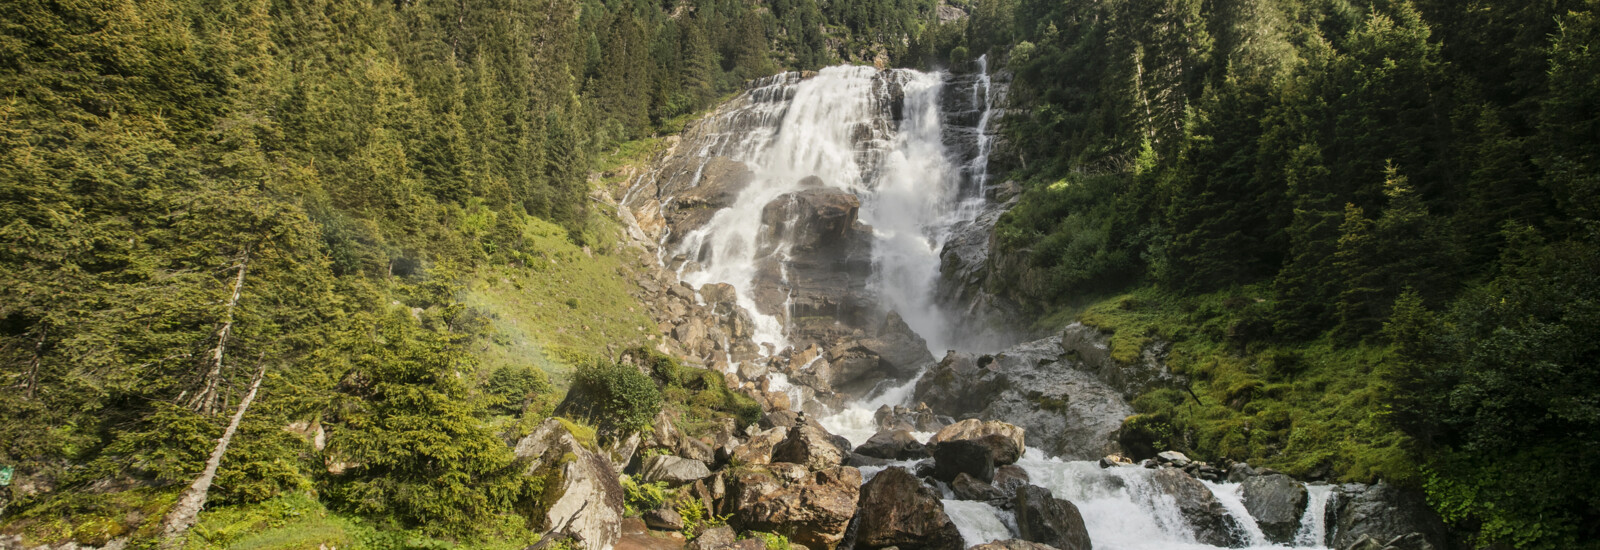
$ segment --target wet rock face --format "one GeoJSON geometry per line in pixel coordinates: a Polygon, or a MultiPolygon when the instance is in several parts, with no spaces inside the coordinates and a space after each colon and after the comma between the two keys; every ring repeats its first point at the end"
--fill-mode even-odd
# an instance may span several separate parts
{"type": "Polygon", "coordinates": [[[951,489],[957,499],[962,500],[989,502],[998,506],[1003,504],[1008,497],[1006,492],[989,483],[983,482],[963,473],[958,475],[950,484],[951,489]]]}
{"type": "Polygon", "coordinates": [[[935,409],[957,416],[971,416],[1002,421],[1022,427],[1030,434],[1029,443],[1053,455],[1072,460],[1093,460],[1120,450],[1114,439],[1123,419],[1134,413],[1122,392],[1083,367],[1063,345],[1060,335],[1015,346],[991,357],[952,352],[918,381],[915,396],[935,409]]]}
{"type": "Polygon", "coordinates": [[[840,466],[813,472],[797,464],[775,463],[765,468],[752,468],[733,476],[732,509],[738,511],[732,520],[740,530],[764,531],[781,534],[810,548],[832,548],[842,540],[847,527],[856,512],[862,477],[858,468],[840,466]]]}
{"type": "Polygon", "coordinates": [[[754,174],[745,163],[723,157],[704,158],[698,169],[699,181],[688,181],[694,173],[668,181],[664,191],[672,192],[671,199],[658,206],[663,223],[669,230],[667,244],[674,245],[681,241],[682,237],[704,225],[719,210],[733,205],[738,196],[754,179],[754,174]]]}
{"type": "Polygon", "coordinates": [[[855,542],[855,548],[872,549],[894,547],[959,550],[964,547],[963,540],[957,528],[947,515],[937,494],[919,479],[901,467],[890,467],[874,476],[861,490],[858,525],[855,542]]]}
{"type": "Polygon", "coordinates": [[[1355,544],[1364,537],[1391,547],[1390,541],[1398,541],[1397,550],[1446,550],[1449,539],[1446,527],[1420,493],[1380,482],[1376,485],[1346,484],[1335,488],[1326,507],[1327,545],[1333,548],[1345,548],[1355,544]]]}
{"type": "Polygon", "coordinates": [[[1269,541],[1276,543],[1287,543],[1292,541],[1308,504],[1308,492],[1304,485],[1283,474],[1274,474],[1249,477],[1242,484],[1243,503],[1269,541]]]}
{"type": "Polygon", "coordinates": [[[1062,550],[1092,550],[1092,545],[1080,512],[1074,504],[1065,500],[1054,498],[1050,491],[1040,487],[1030,485],[1019,488],[1012,502],[1020,537],[1024,540],[1046,544],[1062,550]]]}
{"type": "Polygon", "coordinates": [[[1242,547],[1248,542],[1244,534],[1244,530],[1203,483],[1177,468],[1163,468],[1157,470],[1151,478],[1157,488],[1174,498],[1182,515],[1193,531],[1197,541],[1208,545],[1226,547],[1242,547]]]}

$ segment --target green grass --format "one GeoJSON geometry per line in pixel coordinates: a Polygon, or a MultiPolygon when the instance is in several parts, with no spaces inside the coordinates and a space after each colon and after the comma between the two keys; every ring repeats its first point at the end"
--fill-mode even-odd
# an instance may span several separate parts
{"type": "Polygon", "coordinates": [[[358,530],[349,520],[333,515],[314,499],[302,494],[290,494],[256,504],[220,508],[203,513],[198,524],[191,529],[188,550],[223,548],[234,550],[314,550],[325,545],[340,547],[350,547],[356,540],[353,532],[358,530]]]}
{"type": "Polygon", "coordinates": [[[1172,342],[1167,362],[1169,369],[1192,380],[1188,390],[1159,389],[1135,398],[1134,430],[1160,445],[1184,450],[1206,460],[1229,458],[1272,467],[1300,476],[1327,476],[1350,481],[1370,481],[1379,478],[1400,482],[1414,481],[1416,466],[1405,450],[1407,439],[1385,421],[1384,385],[1373,372],[1389,355],[1382,346],[1336,344],[1326,338],[1307,342],[1275,342],[1253,337],[1252,328],[1269,306],[1269,288],[1249,287],[1205,295],[1181,297],[1146,288],[1102,300],[1079,311],[1057,313],[1056,321],[1068,316],[1111,333],[1111,354],[1119,363],[1137,361],[1143,348],[1158,339],[1172,342]]]}
{"type": "Polygon", "coordinates": [[[622,248],[607,251],[587,250],[572,243],[561,227],[536,219],[531,221],[524,233],[534,251],[521,264],[483,267],[470,279],[462,301],[490,319],[490,337],[475,349],[487,372],[503,365],[530,365],[544,370],[558,386],[564,386],[576,361],[583,356],[608,357],[626,347],[644,344],[657,328],[640,303],[628,293],[634,283],[620,275],[625,265],[637,265],[636,250],[622,248]]]}

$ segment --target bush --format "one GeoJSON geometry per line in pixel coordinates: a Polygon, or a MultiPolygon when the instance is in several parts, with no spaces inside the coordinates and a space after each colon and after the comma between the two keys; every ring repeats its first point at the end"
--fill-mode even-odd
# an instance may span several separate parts
{"type": "Polygon", "coordinates": [[[625,493],[626,515],[635,516],[647,511],[657,509],[667,501],[671,493],[665,482],[643,483],[638,483],[632,475],[626,475],[621,477],[621,484],[625,493]]]}
{"type": "Polygon", "coordinates": [[[660,412],[663,403],[661,393],[654,381],[631,366],[599,360],[591,360],[579,366],[575,373],[573,387],[558,412],[566,415],[586,418],[599,429],[601,438],[619,438],[626,434],[649,428],[654,417],[660,412]]]}
{"type": "Polygon", "coordinates": [[[536,367],[522,366],[502,366],[494,371],[485,385],[484,391],[490,399],[489,406],[490,411],[498,414],[517,415],[522,414],[539,395],[546,393],[550,390],[550,384],[546,375],[536,367]]]}

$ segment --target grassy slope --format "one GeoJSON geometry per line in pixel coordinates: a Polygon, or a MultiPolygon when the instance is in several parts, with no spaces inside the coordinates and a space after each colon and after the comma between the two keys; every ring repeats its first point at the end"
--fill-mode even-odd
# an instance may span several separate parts
{"type": "Polygon", "coordinates": [[[1248,336],[1250,324],[1268,306],[1269,288],[1249,287],[1184,298],[1146,287],[1106,299],[1080,310],[1059,312],[1041,322],[1057,325],[1073,319],[1112,332],[1112,354],[1120,361],[1135,360],[1143,347],[1158,339],[1172,342],[1167,364],[1173,371],[1190,377],[1192,394],[1177,390],[1157,390],[1139,397],[1134,404],[1138,414],[1129,424],[1157,445],[1183,449],[1205,459],[1229,458],[1274,467],[1296,475],[1366,481],[1380,477],[1404,483],[1416,470],[1404,451],[1405,438],[1383,422],[1382,383],[1372,372],[1385,358],[1388,350],[1368,345],[1336,345],[1326,339],[1303,343],[1250,342],[1248,336]]]}
{"type": "MultiPolygon", "coordinates": [[[[568,240],[565,228],[535,218],[526,225],[523,235],[537,252],[515,264],[480,266],[463,279],[462,302],[488,319],[490,336],[473,345],[484,376],[502,366],[532,365],[550,374],[558,393],[564,392],[573,363],[583,356],[611,357],[623,349],[644,343],[657,330],[644,305],[629,294],[635,283],[622,275],[654,260],[636,249],[621,245],[622,231],[605,206],[597,205],[584,236],[593,246],[581,247],[568,240]]],[[[491,540],[460,544],[433,539],[330,512],[311,495],[289,494],[255,504],[206,509],[191,532],[188,549],[315,549],[328,545],[341,548],[524,548],[538,537],[519,521],[509,517],[506,525],[490,527],[500,534],[491,540]]],[[[74,494],[15,519],[8,527],[35,543],[71,540],[99,544],[124,536],[136,536],[134,547],[147,543],[158,532],[160,519],[176,496],[176,489],[144,489],[100,495],[74,494]]],[[[599,177],[592,179],[610,192],[623,183],[627,168],[646,164],[667,140],[652,138],[625,143],[598,158],[599,177]]],[[[501,428],[517,421],[498,417],[492,421],[501,428]]]]}

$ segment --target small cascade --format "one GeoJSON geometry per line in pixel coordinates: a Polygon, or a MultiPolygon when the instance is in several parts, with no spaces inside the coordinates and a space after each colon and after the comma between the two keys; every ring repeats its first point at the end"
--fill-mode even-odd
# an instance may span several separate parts
{"type": "MultiPolygon", "coordinates": [[[[1029,475],[1032,483],[1050,490],[1054,496],[1068,500],[1078,506],[1096,550],[1215,550],[1219,548],[1197,542],[1174,499],[1162,491],[1152,480],[1153,470],[1133,466],[1102,468],[1094,461],[1067,461],[1048,456],[1040,449],[1030,448],[1018,463],[1029,475]]],[[[1240,483],[1203,483],[1245,531],[1249,550],[1279,550],[1291,548],[1323,549],[1325,530],[1323,520],[1332,487],[1325,485],[1308,485],[1309,499],[1295,542],[1287,546],[1268,543],[1257,524],[1244,508],[1240,483]]],[[[968,546],[1016,537],[1015,518],[1011,513],[983,502],[952,500],[946,493],[945,510],[961,532],[968,546]]],[[[852,404],[843,411],[820,420],[825,427],[859,445],[877,431],[872,414],[881,405],[908,405],[909,399],[894,401],[893,396],[910,397],[895,390],[852,404]]],[[[862,468],[866,480],[886,467],[862,468]]],[[[914,461],[892,462],[889,466],[914,468],[914,461]]],[[[919,440],[924,441],[933,434],[914,433],[919,440]]]]}
{"type": "Polygon", "coordinates": [[[1296,534],[1294,545],[1298,547],[1321,547],[1327,539],[1327,531],[1325,523],[1327,505],[1333,489],[1332,485],[1307,485],[1309,500],[1306,513],[1303,515],[1300,526],[1296,534]]]}

